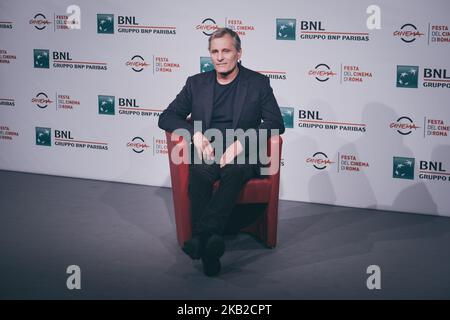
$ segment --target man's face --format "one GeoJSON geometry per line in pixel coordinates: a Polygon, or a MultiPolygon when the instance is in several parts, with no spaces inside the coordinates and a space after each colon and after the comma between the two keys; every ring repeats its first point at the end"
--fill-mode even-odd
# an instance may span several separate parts
{"type": "Polygon", "coordinates": [[[227,33],[226,35],[220,38],[216,38],[211,41],[210,48],[210,52],[211,58],[215,68],[216,72],[223,74],[227,74],[233,71],[237,64],[237,63],[241,56],[241,51],[237,51],[234,45],[232,37],[227,33]]]}

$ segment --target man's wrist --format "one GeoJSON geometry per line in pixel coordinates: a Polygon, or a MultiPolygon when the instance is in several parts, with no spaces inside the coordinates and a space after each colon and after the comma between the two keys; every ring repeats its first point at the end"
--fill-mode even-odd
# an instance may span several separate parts
{"type": "Polygon", "coordinates": [[[194,133],[191,139],[191,142],[195,142],[193,141],[199,137],[200,138],[202,138],[202,134],[201,131],[198,131],[194,132],[194,133]],[[200,133],[200,137],[199,135],[200,133]]]}

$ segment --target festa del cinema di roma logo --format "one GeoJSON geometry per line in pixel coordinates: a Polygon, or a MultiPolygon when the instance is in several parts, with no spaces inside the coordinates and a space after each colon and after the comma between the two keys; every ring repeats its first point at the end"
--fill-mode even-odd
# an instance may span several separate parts
{"type": "Polygon", "coordinates": [[[137,136],[132,139],[133,140],[127,143],[127,147],[132,149],[134,152],[139,154],[143,152],[150,147],[144,140],[142,137],[137,136]]]}
{"type": "Polygon", "coordinates": [[[334,163],[334,161],[330,160],[326,154],[322,152],[317,152],[313,154],[313,156],[306,159],[306,162],[313,165],[314,168],[318,170],[322,170],[326,168],[330,165],[334,163]]]}

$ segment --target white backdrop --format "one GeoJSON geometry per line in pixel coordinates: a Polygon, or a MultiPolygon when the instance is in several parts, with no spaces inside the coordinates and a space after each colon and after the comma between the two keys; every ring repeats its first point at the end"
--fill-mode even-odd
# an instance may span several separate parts
{"type": "Polygon", "coordinates": [[[183,86],[187,76],[200,72],[205,63],[202,57],[208,57],[207,34],[217,26],[229,26],[241,34],[244,66],[269,76],[287,126],[281,172],[281,199],[442,215],[450,216],[450,67],[448,59],[450,55],[450,2],[445,0],[351,1],[245,1],[229,0],[225,2],[193,1],[33,1],[1,0],[0,8],[0,169],[40,173],[170,187],[165,135],[157,126],[158,117],[183,86]],[[73,28],[67,27],[74,18],[80,23],[73,28]],[[367,8],[376,4],[375,12],[367,8]]]}

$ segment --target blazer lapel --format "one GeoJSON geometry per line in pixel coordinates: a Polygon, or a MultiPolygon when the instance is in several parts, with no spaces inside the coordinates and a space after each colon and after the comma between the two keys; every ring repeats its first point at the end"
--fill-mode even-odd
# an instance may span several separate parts
{"type": "Polygon", "coordinates": [[[248,82],[245,76],[245,72],[243,67],[239,66],[241,67],[240,73],[241,71],[240,80],[239,78],[240,83],[238,85],[236,93],[235,102],[233,108],[233,121],[232,125],[233,129],[236,129],[238,124],[239,119],[242,111],[247,93],[248,86],[248,82]]]}
{"type": "Polygon", "coordinates": [[[209,76],[206,82],[205,80],[204,87],[200,90],[203,90],[205,96],[204,97],[205,101],[204,108],[204,116],[203,120],[204,124],[204,130],[206,130],[210,128],[213,106],[214,91],[215,77],[215,73],[213,70],[210,77],[209,76]]]}

